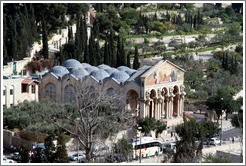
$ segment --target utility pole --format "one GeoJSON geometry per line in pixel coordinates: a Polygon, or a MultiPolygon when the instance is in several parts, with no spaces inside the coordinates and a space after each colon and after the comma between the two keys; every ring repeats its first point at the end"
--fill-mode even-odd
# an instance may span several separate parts
{"type": "Polygon", "coordinates": [[[221,98],[222,102],[222,106],[221,119],[221,128],[220,141],[220,145],[222,145],[222,131],[223,133],[222,125],[222,121],[223,107],[223,98],[221,98]]]}

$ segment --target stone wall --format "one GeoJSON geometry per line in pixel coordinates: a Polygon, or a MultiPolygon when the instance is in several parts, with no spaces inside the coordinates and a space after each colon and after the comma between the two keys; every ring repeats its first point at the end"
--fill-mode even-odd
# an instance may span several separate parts
{"type": "Polygon", "coordinates": [[[15,147],[24,146],[28,146],[26,147],[31,148],[33,143],[33,142],[23,139],[17,136],[14,136],[14,132],[7,130],[3,130],[3,146],[7,148],[10,148],[11,144],[12,145],[15,147]]]}

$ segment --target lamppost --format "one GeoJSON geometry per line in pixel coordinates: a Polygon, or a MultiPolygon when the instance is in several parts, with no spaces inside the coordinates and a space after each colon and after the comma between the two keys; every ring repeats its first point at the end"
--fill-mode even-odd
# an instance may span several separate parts
{"type": "MultiPolygon", "coordinates": [[[[79,164],[79,140],[77,137],[77,161],[79,164]]],[[[76,130],[77,136],[78,137],[78,126],[76,126],[76,130]]],[[[80,120],[80,118],[76,118],[76,120],[80,120]]]]}
{"type": "Polygon", "coordinates": [[[141,147],[141,131],[142,127],[140,126],[139,125],[138,129],[140,132],[139,132],[140,146],[139,145],[140,149],[140,159],[139,163],[141,163],[142,156],[141,151],[142,145],[141,147]]]}
{"type": "Polygon", "coordinates": [[[222,131],[223,133],[222,126],[222,120],[223,106],[223,98],[221,98],[222,104],[222,108],[221,112],[222,110],[221,115],[221,128],[220,141],[220,145],[222,145],[222,131]]]}

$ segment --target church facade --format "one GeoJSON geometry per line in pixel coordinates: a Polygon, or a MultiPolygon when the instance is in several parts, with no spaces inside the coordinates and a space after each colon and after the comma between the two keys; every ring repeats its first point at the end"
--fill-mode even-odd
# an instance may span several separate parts
{"type": "Polygon", "coordinates": [[[169,61],[160,61],[153,66],[143,66],[137,70],[131,69],[125,66],[121,66],[117,68],[114,68],[107,65],[92,66],[86,63],[81,63],[74,59],[69,59],[62,64],[62,66],[56,66],[54,67],[40,79],[39,90],[40,88],[40,98],[50,98],[61,103],[76,101],[76,88],[75,84],[80,80],[85,81],[89,81],[94,86],[103,85],[108,94],[116,94],[122,97],[122,100],[125,108],[132,111],[133,115],[138,118],[151,117],[155,118],[157,120],[162,120],[166,121],[168,127],[181,123],[184,109],[184,97],[185,95],[183,81],[184,83],[184,70],[169,61]]]}

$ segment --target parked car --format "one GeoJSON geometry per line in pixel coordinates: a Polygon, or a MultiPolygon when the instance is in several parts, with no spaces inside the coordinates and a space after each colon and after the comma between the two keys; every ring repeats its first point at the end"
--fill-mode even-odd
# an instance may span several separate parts
{"type": "Polygon", "coordinates": [[[220,144],[220,139],[218,138],[211,138],[210,141],[211,146],[212,145],[216,145],[220,144]]]}
{"type": "Polygon", "coordinates": [[[164,152],[175,152],[176,150],[176,143],[175,142],[172,142],[164,144],[164,150],[163,148],[164,152]]]}
{"type": "Polygon", "coordinates": [[[209,145],[209,144],[212,145],[216,145],[220,144],[220,139],[218,138],[211,138],[209,141],[209,138],[205,138],[203,142],[204,144],[209,145]]]}
{"type": "Polygon", "coordinates": [[[3,156],[3,163],[14,163],[14,161],[10,159],[7,159],[6,156],[3,156]]]}
{"type": "Polygon", "coordinates": [[[69,156],[69,159],[73,161],[77,161],[78,159],[81,160],[79,159],[84,159],[87,157],[83,154],[81,153],[76,153],[71,156],[69,156]]]}
{"type": "Polygon", "coordinates": [[[16,160],[14,161],[20,162],[21,161],[21,157],[19,153],[20,152],[14,152],[11,157],[11,159],[16,160]]]}

